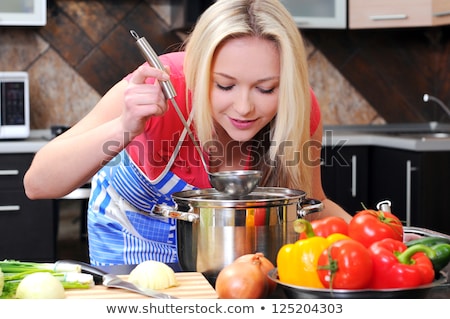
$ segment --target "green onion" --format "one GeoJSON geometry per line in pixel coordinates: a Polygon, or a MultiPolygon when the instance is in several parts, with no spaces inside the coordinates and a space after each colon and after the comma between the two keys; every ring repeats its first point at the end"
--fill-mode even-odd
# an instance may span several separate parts
{"type": "Polygon", "coordinates": [[[28,275],[37,272],[49,272],[60,281],[65,289],[88,289],[95,285],[92,274],[81,273],[81,266],[75,264],[63,263],[64,262],[54,263],[22,262],[14,260],[5,260],[0,262],[0,299],[11,298],[15,298],[15,293],[20,282],[28,275]]]}
{"type": "Polygon", "coordinates": [[[16,273],[28,271],[33,271],[33,272],[45,270],[56,272],[76,272],[81,273],[81,266],[73,264],[65,263],[47,263],[27,262],[23,262],[12,260],[5,260],[0,262],[0,266],[1,270],[5,273],[16,273]]]}

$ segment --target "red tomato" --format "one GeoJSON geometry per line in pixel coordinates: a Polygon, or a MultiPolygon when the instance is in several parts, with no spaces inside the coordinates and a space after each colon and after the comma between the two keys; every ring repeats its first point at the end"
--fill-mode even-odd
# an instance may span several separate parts
{"type": "Polygon", "coordinates": [[[318,260],[318,268],[317,273],[324,287],[336,289],[361,289],[368,288],[371,282],[373,267],[373,261],[368,249],[358,241],[350,239],[344,239],[331,244],[328,248],[323,251],[318,260]]]}
{"type": "Polygon", "coordinates": [[[369,247],[373,243],[385,238],[391,238],[396,240],[403,241],[403,227],[401,221],[393,213],[386,212],[367,209],[358,212],[352,219],[349,224],[349,237],[362,243],[364,246],[369,247]]]}
{"type": "MultiPolygon", "coordinates": [[[[311,225],[316,236],[324,237],[328,237],[330,235],[334,233],[340,233],[348,236],[348,225],[346,221],[342,218],[334,216],[329,216],[331,217],[327,217],[311,221],[311,225]]],[[[298,239],[303,239],[307,237],[305,233],[301,233],[298,239]]]]}

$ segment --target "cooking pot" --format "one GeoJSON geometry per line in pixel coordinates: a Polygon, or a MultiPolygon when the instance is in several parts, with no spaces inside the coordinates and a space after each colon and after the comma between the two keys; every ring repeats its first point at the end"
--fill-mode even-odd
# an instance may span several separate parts
{"type": "Polygon", "coordinates": [[[208,189],[185,191],[175,193],[171,195],[176,204],[175,207],[160,205],[156,207],[153,213],[159,216],[177,219],[177,229],[178,257],[181,268],[185,271],[191,271],[202,272],[209,280],[214,282],[220,270],[240,256],[246,254],[261,252],[275,265],[277,254],[282,245],[295,242],[298,238],[298,234],[293,230],[293,221],[306,215],[322,210],[323,204],[318,200],[307,198],[305,191],[274,187],[258,187],[251,193],[238,199],[232,198],[212,188],[208,189]]]}

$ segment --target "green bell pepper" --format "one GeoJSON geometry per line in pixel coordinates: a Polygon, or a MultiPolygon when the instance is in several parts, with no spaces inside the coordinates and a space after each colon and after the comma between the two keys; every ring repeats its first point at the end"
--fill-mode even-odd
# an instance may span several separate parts
{"type": "Polygon", "coordinates": [[[405,243],[407,247],[414,246],[420,244],[425,245],[431,248],[435,251],[436,255],[431,258],[430,259],[433,265],[436,280],[440,275],[440,271],[450,263],[450,240],[449,238],[434,236],[430,236],[409,241],[405,243]]]}
{"type": "Polygon", "coordinates": [[[435,279],[439,278],[440,274],[440,271],[450,263],[450,244],[442,243],[441,243],[434,245],[430,247],[435,251],[436,255],[435,257],[431,258],[430,258],[432,262],[434,270],[435,270],[435,279]]]}

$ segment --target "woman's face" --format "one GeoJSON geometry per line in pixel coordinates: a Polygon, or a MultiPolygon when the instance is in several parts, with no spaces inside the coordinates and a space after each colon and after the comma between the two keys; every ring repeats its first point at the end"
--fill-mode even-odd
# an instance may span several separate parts
{"type": "Polygon", "coordinates": [[[280,71],[280,58],[278,50],[272,41],[254,37],[245,37],[229,40],[217,49],[212,66],[212,84],[211,97],[213,118],[233,140],[242,141],[248,141],[259,131],[273,119],[277,111],[278,102],[280,71]]]}

